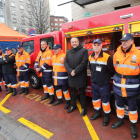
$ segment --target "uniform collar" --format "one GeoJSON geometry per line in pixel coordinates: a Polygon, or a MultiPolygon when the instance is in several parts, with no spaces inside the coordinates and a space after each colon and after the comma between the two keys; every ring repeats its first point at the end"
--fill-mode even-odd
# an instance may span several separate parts
{"type": "MultiPolygon", "coordinates": [[[[102,49],[98,57],[103,57],[103,52],[102,49]]],[[[94,53],[90,56],[93,57],[95,56],[95,52],[92,52],[94,53]]]]}

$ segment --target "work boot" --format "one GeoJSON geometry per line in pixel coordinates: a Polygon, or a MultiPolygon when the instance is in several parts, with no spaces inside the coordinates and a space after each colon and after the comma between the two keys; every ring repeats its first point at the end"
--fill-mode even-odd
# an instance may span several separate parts
{"type": "Polygon", "coordinates": [[[62,100],[63,99],[59,99],[52,105],[55,106],[63,103],[62,100]]]}
{"type": "Polygon", "coordinates": [[[50,98],[49,95],[49,93],[45,93],[45,96],[42,98],[40,99],[43,100],[50,98]]]}
{"type": "Polygon", "coordinates": [[[17,93],[16,88],[13,88],[13,91],[12,96],[15,96],[17,93]]]}
{"type": "Polygon", "coordinates": [[[29,90],[27,86],[25,89],[25,94],[26,96],[29,92],[29,90]]]}
{"type": "Polygon", "coordinates": [[[137,139],[137,137],[138,133],[137,135],[136,123],[131,123],[131,136],[133,139],[137,139]]]}
{"type": "Polygon", "coordinates": [[[8,91],[8,88],[6,84],[5,87],[5,91],[8,91]]]}
{"type": "Polygon", "coordinates": [[[52,104],[55,100],[54,95],[51,95],[50,98],[51,98],[49,102],[49,104],[52,104]]]}
{"type": "Polygon", "coordinates": [[[8,93],[7,91],[6,95],[13,92],[13,90],[10,86],[8,93]]]}
{"type": "Polygon", "coordinates": [[[82,109],[81,116],[85,116],[86,114],[86,109],[82,109]]]}
{"type": "Polygon", "coordinates": [[[124,125],[124,123],[123,119],[119,118],[118,119],[114,124],[113,123],[111,127],[114,129],[118,128],[120,126],[124,125]]]}
{"type": "Polygon", "coordinates": [[[90,119],[93,120],[97,119],[97,118],[101,117],[101,112],[100,111],[96,111],[96,112],[93,116],[92,115],[90,119]]]}
{"type": "Polygon", "coordinates": [[[104,119],[102,125],[105,126],[107,126],[109,123],[109,114],[106,114],[105,112],[104,119]]]}
{"type": "Polygon", "coordinates": [[[0,87],[0,91],[2,91],[1,85],[0,87]]]}
{"type": "Polygon", "coordinates": [[[21,90],[18,94],[26,93],[25,92],[25,88],[21,88],[21,90]]]}
{"type": "Polygon", "coordinates": [[[65,105],[64,109],[68,109],[70,106],[70,100],[67,100],[65,105]]]}
{"type": "Polygon", "coordinates": [[[66,112],[69,113],[70,113],[77,109],[77,108],[76,104],[75,106],[71,106],[71,108],[66,112]]]}

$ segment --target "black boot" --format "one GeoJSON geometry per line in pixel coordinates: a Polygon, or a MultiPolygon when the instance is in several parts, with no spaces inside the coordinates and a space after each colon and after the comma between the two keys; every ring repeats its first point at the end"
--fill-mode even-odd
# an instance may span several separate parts
{"type": "Polygon", "coordinates": [[[92,115],[90,119],[93,120],[97,119],[97,118],[101,117],[101,112],[100,111],[96,111],[96,112],[93,116],[92,115]]]}
{"type": "Polygon", "coordinates": [[[137,135],[136,123],[131,123],[131,136],[133,139],[137,139],[137,137],[138,133],[137,135]]]}
{"type": "Polygon", "coordinates": [[[71,107],[67,112],[67,113],[71,113],[72,112],[76,109],[77,109],[77,108],[76,104],[75,106],[71,106],[71,107]]]}
{"type": "Polygon", "coordinates": [[[124,123],[123,119],[119,118],[118,119],[114,124],[113,123],[111,127],[114,129],[118,128],[120,126],[124,125],[124,123]]]}
{"type": "Polygon", "coordinates": [[[50,98],[49,95],[49,93],[45,93],[45,96],[42,98],[40,99],[43,100],[50,98]]]}
{"type": "Polygon", "coordinates": [[[102,125],[105,126],[107,126],[109,123],[109,114],[106,114],[105,112],[104,119],[102,125]]]}
{"type": "Polygon", "coordinates": [[[0,87],[0,91],[2,91],[1,85],[0,87]]]}
{"type": "Polygon", "coordinates": [[[22,88],[20,92],[18,94],[26,93],[25,92],[25,88],[22,88]]]}
{"type": "Polygon", "coordinates": [[[26,96],[29,92],[29,90],[27,86],[25,89],[25,94],[26,96]]]}
{"type": "Polygon", "coordinates": [[[81,116],[85,116],[86,114],[86,109],[82,109],[81,116]]]}
{"type": "Polygon", "coordinates": [[[6,84],[5,87],[5,91],[8,91],[8,88],[6,84]]]}
{"type": "Polygon", "coordinates": [[[55,106],[63,103],[62,100],[63,99],[59,99],[52,105],[55,106]]]}
{"type": "Polygon", "coordinates": [[[65,105],[64,109],[68,109],[70,106],[70,100],[67,100],[65,105]]]}
{"type": "Polygon", "coordinates": [[[50,99],[49,104],[52,104],[55,100],[54,95],[49,96],[52,98],[50,99]]]}
{"type": "Polygon", "coordinates": [[[16,88],[13,88],[13,91],[12,96],[15,96],[17,93],[16,88]]]}
{"type": "Polygon", "coordinates": [[[13,92],[13,90],[10,86],[8,93],[7,91],[6,95],[13,92]]]}

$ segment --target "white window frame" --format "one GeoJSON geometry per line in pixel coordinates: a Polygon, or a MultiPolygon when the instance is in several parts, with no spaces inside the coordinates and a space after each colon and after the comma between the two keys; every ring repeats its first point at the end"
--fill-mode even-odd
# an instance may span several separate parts
{"type": "Polygon", "coordinates": [[[11,2],[11,6],[14,7],[16,7],[15,2],[11,2]]]}
{"type": "Polygon", "coordinates": [[[20,9],[22,9],[23,11],[24,7],[23,5],[22,5],[20,5],[20,9]]]}

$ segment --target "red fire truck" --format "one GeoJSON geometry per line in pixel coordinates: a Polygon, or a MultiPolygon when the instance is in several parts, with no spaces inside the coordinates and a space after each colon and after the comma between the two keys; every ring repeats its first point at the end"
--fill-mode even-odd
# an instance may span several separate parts
{"type": "MultiPolygon", "coordinates": [[[[62,27],[62,31],[51,32],[49,33],[34,36],[22,39],[22,44],[25,50],[30,53],[31,58],[30,73],[30,85],[34,88],[38,88],[39,86],[39,79],[38,74],[35,70],[34,67],[34,63],[36,59],[38,53],[40,49],[40,42],[43,40],[47,41],[50,48],[51,50],[53,46],[53,45],[58,43],[61,45],[64,52],[71,48],[70,41],[71,37],[78,37],[80,41],[81,44],[87,49],[88,49],[89,55],[93,52],[92,49],[92,43],[94,39],[99,38],[102,40],[103,44],[103,50],[111,55],[113,55],[117,48],[120,44],[120,40],[123,34],[128,33],[128,32],[133,34],[134,36],[134,40],[135,44],[138,49],[140,48],[140,11],[140,6],[135,6],[137,7],[133,7],[101,15],[88,18],[63,24],[62,27]]],[[[88,85],[86,89],[86,95],[91,96],[90,72],[87,68],[88,72],[88,76],[89,80],[88,85]]]]}

